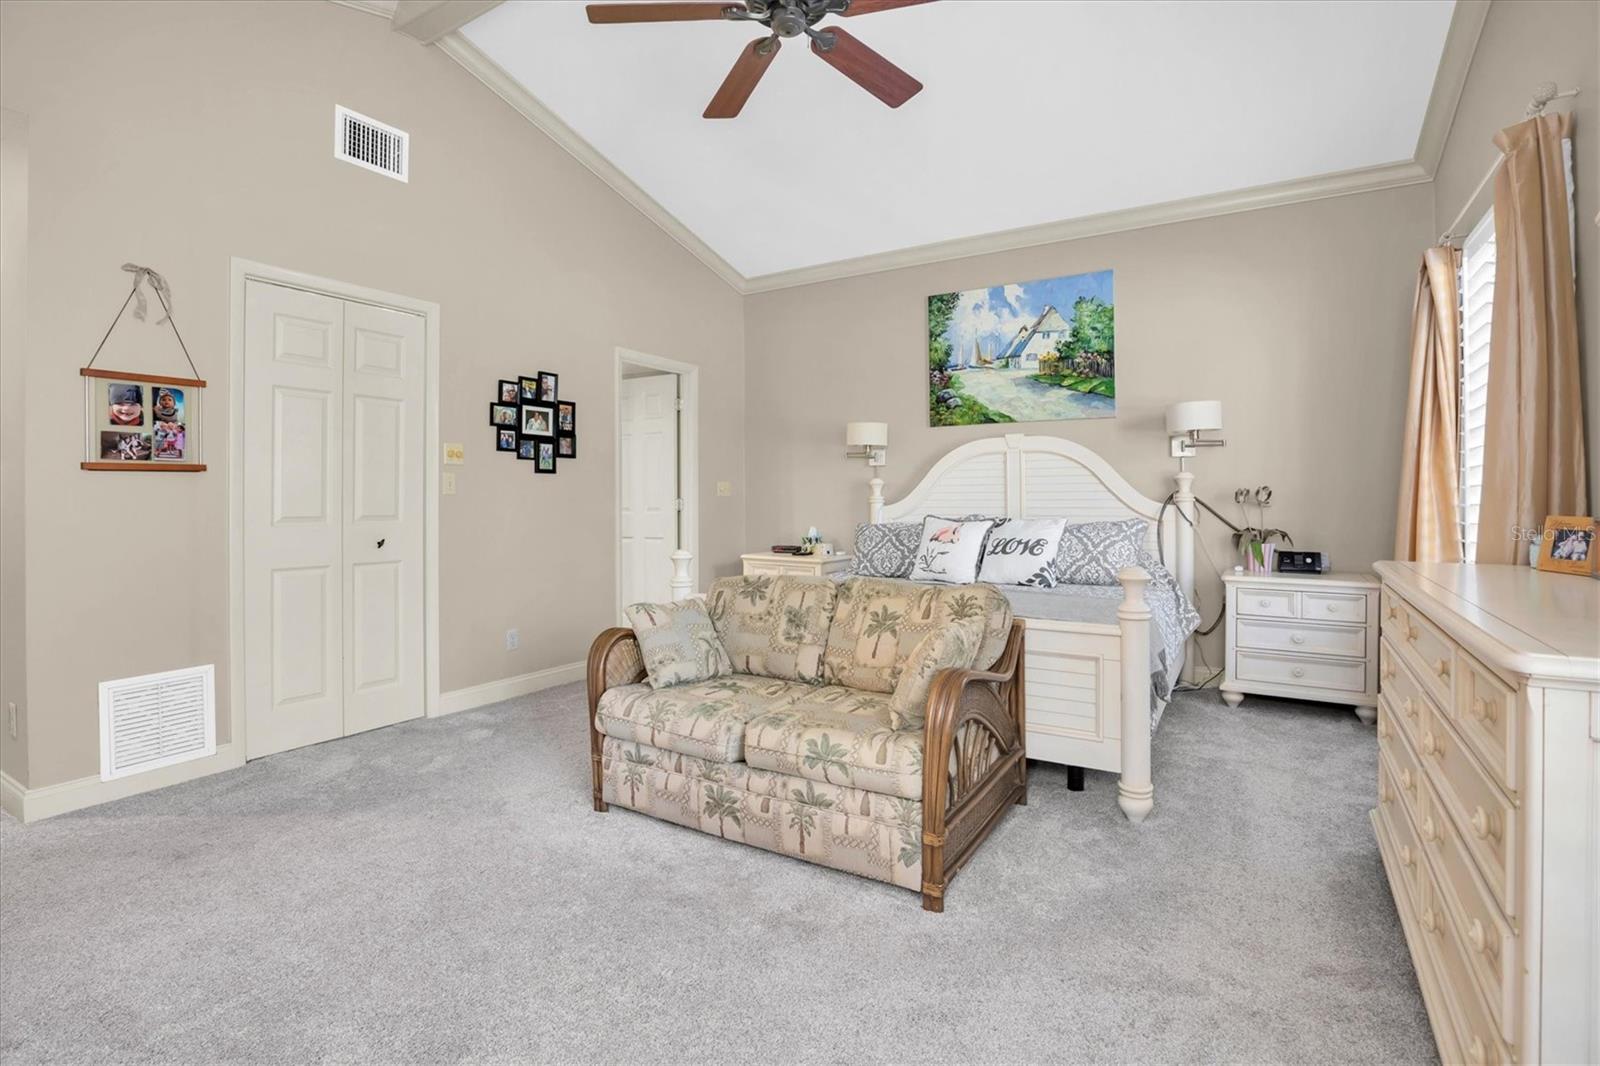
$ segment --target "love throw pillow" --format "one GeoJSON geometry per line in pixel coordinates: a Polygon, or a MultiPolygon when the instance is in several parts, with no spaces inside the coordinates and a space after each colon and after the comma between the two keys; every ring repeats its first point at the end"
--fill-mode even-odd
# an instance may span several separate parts
{"type": "Polygon", "coordinates": [[[979,580],[989,583],[1052,587],[1056,584],[1054,564],[1066,523],[1064,519],[1012,519],[999,522],[990,532],[983,557],[979,580]]]}
{"type": "Polygon", "coordinates": [[[924,520],[921,537],[910,576],[911,580],[961,584],[975,582],[986,534],[994,524],[994,520],[963,521],[929,516],[924,520]]]}

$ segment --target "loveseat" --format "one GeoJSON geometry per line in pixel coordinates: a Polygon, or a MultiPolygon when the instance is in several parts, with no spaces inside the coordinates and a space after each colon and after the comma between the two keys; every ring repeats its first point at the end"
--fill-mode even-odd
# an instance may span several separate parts
{"type": "Polygon", "coordinates": [[[719,578],[706,593],[705,606],[734,671],[699,683],[651,687],[634,629],[608,628],[592,644],[587,673],[594,809],[603,812],[613,803],[713,834],[918,891],[927,910],[942,911],[947,884],[1013,803],[1026,804],[1023,681],[1024,630],[1005,598],[990,584],[933,586],[883,578],[747,577],[719,578]]]}

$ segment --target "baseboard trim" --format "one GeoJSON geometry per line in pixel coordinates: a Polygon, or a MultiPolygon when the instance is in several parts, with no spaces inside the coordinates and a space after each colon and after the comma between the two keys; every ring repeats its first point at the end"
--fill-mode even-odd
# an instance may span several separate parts
{"type": "Polygon", "coordinates": [[[242,752],[236,752],[231,744],[219,744],[215,755],[126,777],[103,781],[96,775],[35,788],[25,788],[7,775],[0,774],[0,797],[5,809],[24,824],[117,800],[237,768],[243,765],[242,752]]]}
{"type": "Polygon", "coordinates": [[[586,665],[581,661],[556,666],[442,693],[436,716],[443,716],[527,695],[534,692],[583,679],[586,665]]]}

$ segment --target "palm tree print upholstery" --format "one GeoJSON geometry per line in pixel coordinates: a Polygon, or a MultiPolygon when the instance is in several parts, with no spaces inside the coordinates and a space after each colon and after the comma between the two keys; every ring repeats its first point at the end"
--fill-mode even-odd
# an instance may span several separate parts
{"type": "Polygon", "coordinates": [[[692,599],[668,604],[635,604],[626,608],[624,613],[635,634],[651,688],[660,688],[696,682],[731,674],[733,667],[703,602],[692,599]]]}
{"type": "Polygon", "coordinates": [[[701,758],[728,762],[742,759],[745,726],[749,719],[818,691],[814,688],[793,682],[736,674],[697,684],[655,689],[640,683],[606,690],[596,710],[596,728],[604,735],[666,749],[701,758]]]}
{"type": "Polygon", "coordinates": [[[909,661],[927,636],[956,622],[982,620],[981,641],[971,662],[960,664],[985,668],[994,663],[1003,652],[1013,616],[1009,601],[994,586],[985,584],[932,586],[894,579],[854,577],[841,583],[821,667],[825,683],[879,693],[894,693],[909,661]]]}
{"type": "Polygon", "coordinates": [[[762,577],[743,576],[718,579],[711,586],[707,596],[708,610],[719,637],[739,673],[817,684],[821,682],[823,655],[839,587],[830,578],[797,576],[762,577]]]}
{"type": "Polygon", "coordinates": [[[893,726],[890,696],[838,687],[827,687],[813,691],[787,705],[752,718],[745,727],[744,759],[750,766],[795,776],[825,784],[838,784],[887,795],[921,799],[922,791],[922,766],[924,739],[921,729],[901,730],[893,726]]]}

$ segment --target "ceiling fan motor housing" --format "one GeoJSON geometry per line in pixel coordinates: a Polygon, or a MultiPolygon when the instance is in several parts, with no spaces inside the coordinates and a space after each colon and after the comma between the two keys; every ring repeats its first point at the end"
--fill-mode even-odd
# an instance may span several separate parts
{"type": "Polygon", "coordinates": [[[813,19],[801,7],[778,4],[772,7],[770,26],[773,32],[784,38],[791,38],[803,34],[809,27],[813,19]]]}

